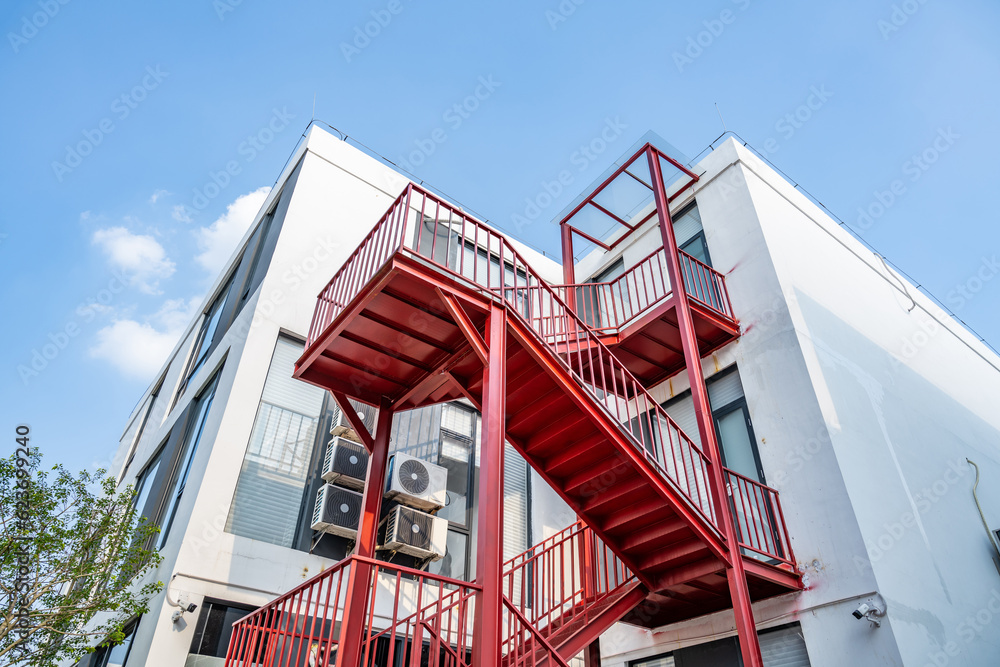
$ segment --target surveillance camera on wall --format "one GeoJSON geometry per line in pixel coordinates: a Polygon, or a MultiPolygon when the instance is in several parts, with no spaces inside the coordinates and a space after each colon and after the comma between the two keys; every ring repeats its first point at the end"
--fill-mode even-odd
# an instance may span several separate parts
{"type": "Polygon", "coordinates": [[[870,601],[861,603],[851,614],[858,620],[867,620],[871,623],[872,627],[880,627],[881,623],[879,619],[885,615],[885,611],[870,601]]]}
{"type": "Polygon", "coordinates": [[[854,617],[859,620],[863,619],[868,612],[873,608],[866,603],[862,603],[853,613],[854,617]]]}

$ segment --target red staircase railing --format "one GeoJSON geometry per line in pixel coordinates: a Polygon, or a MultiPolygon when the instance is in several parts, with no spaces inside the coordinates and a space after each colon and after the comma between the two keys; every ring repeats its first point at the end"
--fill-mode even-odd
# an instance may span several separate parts
{"type": "Polygon", "coordinates": [[[777,561],[787,566],[794,566],[794,557],[778,494],[776,490],[727,468],[724,469],[728,491],[741,547],[752,555],[766,561],[777,561]]]}
{"type": "Polygon", "coordinates": [[[686,291],[688,295],[718,314],[735,320],[724,276],[713,268],[679,249],[680,264],[685,283],[686,291]]]}
{"type": "Polygon", "coordinates": [[[370,565],[369,590],[361,652],[363,665],[394,664],[397,657],[403,664],[434,667],[466,667],[471,664],[474,599],[479,589],[477,585],[358,556],[351,556],[236,622],[226,658],[226,666],[285,667],[334,664],[338,639],[335,624],[341,619],[346,599],[350,568],[359,561],[370,565]]]}
{"type": "MultiPolygon", "coordinates": [[[[566,302],[571,303],[567,295],[572,292],[577,313],[595,332],[611,334],[621,331],[650,309],[666,300],[672,293],[670,281],[666,266],[665,251],[662,246],[612,281],[552,286],[566,302]]],[[[688,295],[720,316],[734,320],[731,304],[723,275],[711,267],[682,250],[678,253],[688,295]]]]}
{"type": "Polygon", "coordinates": [[[510,602],[536,628],[547,635],[570,622],[589,620],[592,612],[600,603],[618,593],[625,586],[637,580],[635,576],[586,524],[578,522],[506,562],[503,575],[504,594],[510,602]]]}
{"type": "Polygon", "coordinates": [[[502,647],[502,667],[535,667],[551,665],[550,660],[560,667],[569,667],[568,663],[549,642],[544,634],[536,628],[525,615],[504,596],[502,619],[506,632],[502,647]]]}
{"type": "Polygon", "coordinates": [[[681,430],[645,388],[602,342],[598,336],[523,258],[504,236],[416,185],[410,184],[319,295],[309,336],[310,347],[394,254],[407,251],[464,281],[472,288],[499,296],[555,354],[564,367],[619,424],[638,450],[713,527],[717,524],[709,483],[709,460],[702,450],[681,430]]]}

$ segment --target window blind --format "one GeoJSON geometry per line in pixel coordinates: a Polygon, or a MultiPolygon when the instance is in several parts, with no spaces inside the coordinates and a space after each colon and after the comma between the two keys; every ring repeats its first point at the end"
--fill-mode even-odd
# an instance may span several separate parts
{"type": "Polygon", "coordinates": [[[303,351],[303,346],[285,339],[278,339],[267,375],[258,410],[227,522],[226,532],[287,547],[293,546],[301,504],[306,501],[304,494],[324,396],[323,390],[292,378],[294,363],[303,351]]]}

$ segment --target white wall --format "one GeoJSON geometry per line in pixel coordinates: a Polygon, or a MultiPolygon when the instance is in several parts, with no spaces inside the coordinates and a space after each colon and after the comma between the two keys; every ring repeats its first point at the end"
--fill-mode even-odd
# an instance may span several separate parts
{"type": "MultiPolygon", "coordinates": [[[[767,184],[758,175],[767,172],[741,150],[753,201],[782,287],[810,377],[832,437],[832,444],[865,544],[848,566],[873,574],[888,605],[888,614],[905,664],[994,664],[1000,655],[996,620],[1000,611],[1000,577],[991,560],[991,548],[972,498],[974,472],[964,459],[975,459],[982,471],[981,498],[986,509],[997,508],[1000,495],[1000,418],[995,405],[1000,392],[1000,360],[937,307],[784,181],[767,184]],[[978,623],[964,620],[980,615],[978,623]]],[[[1000,515],[992,515],[992,526],[1000,525],[1000,515]]]]}

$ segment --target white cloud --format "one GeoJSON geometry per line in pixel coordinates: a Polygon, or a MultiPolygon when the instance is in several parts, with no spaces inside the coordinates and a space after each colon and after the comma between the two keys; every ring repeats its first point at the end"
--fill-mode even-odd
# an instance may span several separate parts
{"type": "Polygon", "coordinates": [[[219,271],[232,254],[246,231],[250,226],[270,191],[270,187],[263,187],[241,196],[228,206],[226,212],[209,226],[194,231],[198,245],[202,252],[194,258],[204,268],[213,274],[219,271]]]}
{"type": "Polygon", "coordinates": [[[121,271],[130,277],[131,284],[148,294],[159,294],[158,281],[170,277],[177,267],[166,255],[166,251],[153,236],[134,234],[124,227],[112,227],[95,231],[92,240],[94,244],[100,246],[108,257],[113,268],[121,271]]]}
{"type": "Polygon", "coordinates": [[[89,351],[91,357],[107,361],[124,375],[131,378],[148,380],[160,369],[197,310],[201,297],[189,299],[168,299],[155,314],[146,321],[141,322],[133,319],[119,319],[99,330],[96,335],[96,341],[89,351]]]}
{"type": "Polygon", "coordinates": [[[156,189],[152,194],[149,200],[149,204],[154,204],[163,196],[171,194],[167,191],[162,189],[156,189]]]}
{"type": "Polygon", "coordinates": [[[186,207],[183,205],[175,205],[172,210],[172,215],[173,219],[183,223],[188,223],[192,222],[192,219],[188,213],[186,207]]]}

